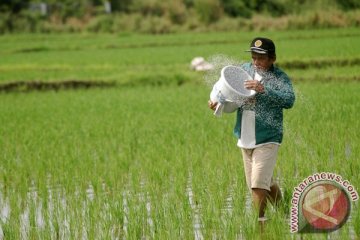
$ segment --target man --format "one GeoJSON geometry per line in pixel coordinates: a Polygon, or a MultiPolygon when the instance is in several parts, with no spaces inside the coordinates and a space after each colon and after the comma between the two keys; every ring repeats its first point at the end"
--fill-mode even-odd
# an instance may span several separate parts
{"type": "MultiPolygon", "coordinates": [[[[292,107],[295,101],[295,97],[289,77],[280,69],[274,65],[276,58],[275,44],[269,38],[257,37],[251,43],[249,52],[251,52],[252,62],[243,64],[242,68],[248,72],[255,79],[246,81],[244,84],[247,89],[256,91],[255,95],[243,103],[237,110],[237,121],[234,129],[234,133],[238,139],[237,145],[241,148],[243,157],[246,180],[248,186],[251,191],[253,203],[255,207],[258,211],[259,221],[262,222],[266,220],[265,215],[266,204],[268,198],[275,206],[282,199],[280,188],[273,180],[273,173],[276,161],[278,149],[282,141],[283,135],[283,109],[287,109],[292,107]]],[[[217,102],[208,101],[208,105],[212,110],[216,110],[217,102]]]]}

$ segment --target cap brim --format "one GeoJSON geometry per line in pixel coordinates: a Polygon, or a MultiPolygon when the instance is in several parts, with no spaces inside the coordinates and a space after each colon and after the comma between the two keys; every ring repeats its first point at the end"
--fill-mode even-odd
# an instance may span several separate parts
{"type": "Polygon", "coordinates": [[[252,49],[254,50],[247,50],[244,52],[253,52],[261,54],[266,54],[269,52],[260,50],[252,49]]]}
{"type": "Polygon", "coordinates": [[[261,54],[266,54],[269,52],[266,50],[261,48],[255,47],[251,47],[250,50],[247,51],[258,53],[261,54]]]}

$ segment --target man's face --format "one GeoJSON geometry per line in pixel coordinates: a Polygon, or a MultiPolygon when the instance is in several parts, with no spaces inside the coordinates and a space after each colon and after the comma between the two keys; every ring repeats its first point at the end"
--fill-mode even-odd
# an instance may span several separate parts
{"type": "Polygon", "coordinates": [[[266,54],[261,54],[253,52],[252,53],[252,61],[256,69],[260,70],[261,71],[267,71],[272,65],[275,61],[275,58],[271,58],[266,54]]]}

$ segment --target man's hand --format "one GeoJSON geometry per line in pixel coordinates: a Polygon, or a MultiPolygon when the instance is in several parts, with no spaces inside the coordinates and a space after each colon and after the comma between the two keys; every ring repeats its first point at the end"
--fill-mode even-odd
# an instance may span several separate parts
{"type": "Polygon", "coordinates": [[[246,89],[251,90],[255,90],[256,92],[263,93],[264,91],[264,85],[259,82],[260,81],[254,80],[248,80],[246,81],[245,81],[244,85],[246,89]]]}
{"type": "Polygon", "coordinates": [[[218,103],[216,102],[212,102],[210,99],[208,102],[208,107],[214,111],[216,108],[218,103]]]}

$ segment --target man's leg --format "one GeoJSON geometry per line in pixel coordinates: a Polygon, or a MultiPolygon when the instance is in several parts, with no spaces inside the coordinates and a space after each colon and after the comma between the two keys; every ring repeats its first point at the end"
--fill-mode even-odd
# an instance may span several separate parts
{"type": "Polygon", "coordinates": [[[278,207],[280,202],[282,198],[281,190],[280,189],[276,182],[275,184],[273,184],[270,188],[269,198],[272,204],[276,207],[278,207]]]}
{"type": "Polygon", "coordinates": [[[267,203],[267,199],[269,199],[272,204],[276,207],[278,206],[282,198],[281,192],[279,187],[276,183],[270,187],[270,192],[264,189],[254,188],[252,190],[252,197],[255,208],[258,209],[259,213],[259,218],[264,217],[267,203]]]}
{"type": "Polygon", "coordinates": [[[243,149],[242,147],[242,155],[244,166],[245,175],[246,179],[247,187],[248,185],[249,190],[251,190],[251,181],[252,163],[252,155],[253,149],[243,149]]]}
{"type": "Polygon", "coordinates": [[[266,144],[268,145],[261,146],[254,149],[252,156],[253,163],[251,177],[252,198],[255,206],[259,212],[259,218],[265,217],[264,216],[267,203],[267,199],[275,203],[280,200],[281,196],[280,189],[276,184],[272,184],[272,179],[273,171],[275,167],[276,159],[278,149],[278,145],[272,144],[266,144]]]}
{"type": "Polygon", "coordinates": [[[269,198],[269,194],[267,190],[258,188],[253,188],[252,191],[252,197],[254,206],[257,211],[258,209],[258,224],[260,231],[260,233],[263,233],[265,229],[266,220],[265,216],[265,212],[267,203],[267,199],[269,198]]]}
{"type": "Polygon", "coordinates": [[[267,202],[267,198],[269,197],[268,191],[264,189],[257,188],[253,188],[252,191],[252,197],[254,206],[258,211],[259,215],[257,216],[260,218],[264,217],[265,213],[266,206],[267,202]]]}

